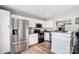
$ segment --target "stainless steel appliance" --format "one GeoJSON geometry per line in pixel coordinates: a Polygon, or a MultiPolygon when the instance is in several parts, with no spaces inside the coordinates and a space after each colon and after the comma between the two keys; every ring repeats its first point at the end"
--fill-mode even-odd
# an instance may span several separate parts
{"type": "Polygon", "coordinates": [[[18,53],[27,49],[28,45],[27,43],[28,39],[28,21],[27,20],[23,20],[12,18],[11,21],[11,34],[10,47],[10,52],[13,53],[18,53]]]}
{"type": "Polygon", "coordinates": [[[34,33],[38,33],[38,43],[44,42],[44,32],[41,32],[40,29],[36,29],[35,28],[34,33]]]}

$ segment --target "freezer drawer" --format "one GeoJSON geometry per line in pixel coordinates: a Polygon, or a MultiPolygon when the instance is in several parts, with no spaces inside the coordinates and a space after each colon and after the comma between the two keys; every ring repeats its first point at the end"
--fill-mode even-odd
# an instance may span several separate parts
{"type": "Polygon", "coordinates": [[[20,47],[21,51],[27,50],[26,49],[27,47],[25,42],[21,43],[20,42],[20,47]]]}
{"type": "Polygon", "coordinates": [[[21,51],[20,48],[20,44],[11,44],[11,53],[13,54],[17,53],[21,51]]]}

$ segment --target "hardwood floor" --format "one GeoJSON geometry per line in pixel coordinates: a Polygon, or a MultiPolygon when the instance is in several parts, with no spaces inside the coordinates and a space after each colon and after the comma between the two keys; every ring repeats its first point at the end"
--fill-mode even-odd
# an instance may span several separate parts
{"type": "Polygon", "coordinates": [[[50,54],[51,52],[51,46],[50,42],[44,42],[37,44],[30,47],[28,50],[21,52],[21,54],[50,54]]]}

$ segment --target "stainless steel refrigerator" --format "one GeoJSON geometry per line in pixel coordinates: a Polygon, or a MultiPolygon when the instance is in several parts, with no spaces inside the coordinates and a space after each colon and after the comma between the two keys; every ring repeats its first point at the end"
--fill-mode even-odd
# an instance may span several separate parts
{"type": "Polygon", "coordinates": [[[12,54],[21,52],[27,49],[28,47],[28,30],[29,22],[26,20],[18,19],[12,18],[11,21],[11,33],[10,46],[10,51],[12,54]]]}

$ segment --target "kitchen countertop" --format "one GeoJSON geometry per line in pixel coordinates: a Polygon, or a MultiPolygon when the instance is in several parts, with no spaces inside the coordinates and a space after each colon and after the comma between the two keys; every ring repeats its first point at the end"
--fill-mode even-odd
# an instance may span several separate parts
{"type": "Polygon", "coordinates": [[[39,34],[37,33],[28,33],[31,34],[39,34]]]}

